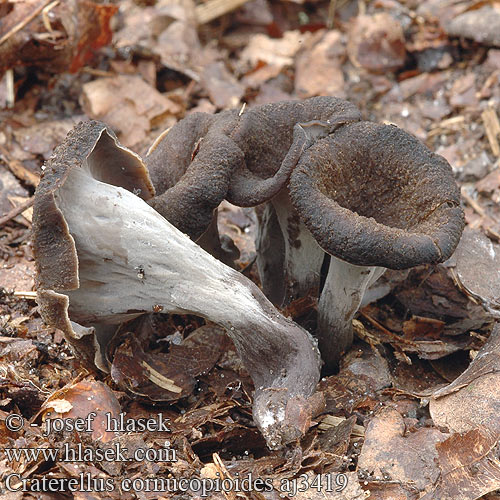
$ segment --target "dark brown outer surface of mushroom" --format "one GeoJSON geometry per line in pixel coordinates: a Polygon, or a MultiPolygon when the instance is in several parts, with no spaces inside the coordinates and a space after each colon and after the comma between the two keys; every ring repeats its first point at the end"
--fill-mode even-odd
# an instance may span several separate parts
{"type": "Polygon", "coordinates": [[[292,202],[304,223],[324,251],[331,255],[328,274],[319,300],[318,339],[326,370],[330,371],[337,366],[341,356],[352,344],[352,319],[360,305],[365,291],[383,272],[384,268],[403,269],[426,263],[435,264],[448,259],[456,248],[464,227],[464,215],[460,205],[459,189],[454,180],[451,167],[443,158],[433,153],[411,135],[396,127],[365,122],[359,122],[345,125],[326,138],[319,140],[304,153],[290,179],[290,194],[292,202]]]}
{"type": "Polygon", "coordinates": [[[397,127],[366,122],[347,124],[327,138],[320,140],[304,154],[292,175],[290,185],[291,198],[302,219],[322,248],[328,253],[349,263],[364,266],[380,266],[392,269],[403,269],[421,264],[443,262],[452,254],[458,243],[464,226],[464,216],[460,204],[460,195],[451,168],[444,158],[431,152],[421,142],[397,127]]]}
{"type": "Polygon", "coordinates": [[[325,135],[344,123],[361,119],[355,106],[344,100],[330,97],[316,97],[303,101],[288,101],[260,106],[240,113],[236,110],[225,111],[215,115],[196,113],[182,120],[169,131],[145,160],[158,194],[151,204],[155,209],[176,226],[195,240],[208,228],[214,210],[224,198],[239,206],[254,206],[267,201],[281,190],[287,183],[291,172],[306,146],[312,143],[319,132],[325,135]],[[304,125],[298,129],[297,124],[304,125]]]}

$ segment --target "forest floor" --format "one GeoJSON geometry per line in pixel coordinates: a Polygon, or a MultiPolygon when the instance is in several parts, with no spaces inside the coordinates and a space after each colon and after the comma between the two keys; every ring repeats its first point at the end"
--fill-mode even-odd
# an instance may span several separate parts
{"type": "MultiPolygon", "coordinates": [[[[500,10],[497,3],[443,0],[312,1],[256,0],[245,1],[129,0],[108,4],[74,0],[9,0],[0,4],[0,186],[0,492],[4,499],[178,499],[202,497],[201,484],[213,486],[209,499],[362,499],[393,500],[500,499],[500,328],[494,323],[500,316],[500,78],[500,10]],[[387,273],[372,287],[372,302],[362,309],[354,322],[356,341],[337,374],[320,380],[326,406],[301,442],[270,452],[252,420],[252,383],[228,339],[216,328],[208,335],[198,335],[194,344],[206,362],[191,394],[165,402],[162,386],[140,368],[167,359],[172,347],[204,324],[198,317],[154,315],[129,327],[140,340],[125,339],[116,349],[113,374],[87,372],[66,344],[62,332],[44,324],[37,311],[34,260],[30,239],[33,198],[43,164],[75,124],[90,117],[107,123],[123,144],[143,156],[160,133],[194,110],[209,112],[318,95],[341,96],[358,106],[365,120],[399,125],[449,161],[461,189],[467,226],[456,255],[443,264],[387,273]],[[147,450],[171,450],[168,460],[107,460],[94,454],[79,461],[40,452],[65,446],[69,448],[147,450]],[[118,437],[101,429],[103,413],[137,419],[159,415],[168,421],[169,432],[123,432],[118,437]],[[88,433],[65,429],[46,433],[42,424],[49,412],[71,420],[83,418],[95,410],[100,427],[88,433]],[[170,478],[171,482],[147,488],[146,478],[170,478]],[[78,482],[74,492],[56,486],[70,479],[78,482]],[[43,478],[56,480],[54,488],[39,484],[43,478]],[[136,363],[128,366],[126,353],[133,351],[136,363]],[[36,452],[12,456],[12,448],[36,452]],[[227,479],[225,491],[215,479],[227,479]],[[184,485],[172,480],[191,479],[184,485]]],[[[254,261],[255,216],[252,211],[224,204],[219,215],[220,231],[233,239],[240,251],[239,267],[258,282],[254,261]]],[[[284,313],[301,322],[317,305],[307,302],[291,305],[284,313]]],[[[192,350],[176,350],[178,370],[188,365],[192,350]]]]}

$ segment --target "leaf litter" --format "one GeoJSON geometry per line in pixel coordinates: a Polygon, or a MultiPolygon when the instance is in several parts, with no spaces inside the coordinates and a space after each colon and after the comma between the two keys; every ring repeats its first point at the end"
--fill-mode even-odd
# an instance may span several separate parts
{"type": "MultiPolygon", "coordinates": [[[[238,474],[271,479],[276,486],[282,480],[345,472],[348,486],[343,492],[299,492],[295,498],[455,499],[498,498],[500,488],[498,407],[500,401],[498,321],[500,282],[497,275],[500,235],[499,125],[500,73],[498,9],[495,4],[433,0],[422,2],[315,2],[259,1],[201,22],[211,2],[125,1],[118,4],[77,0],[69,2],[8,1],[0,6],[0,59],[4,74],[0,88],[0,218],[31,197],[43,164],[74,123],[86,117],[106,121],[125,144],[143,153],[160,133],[194,109],[214,110],[316,95],[343,95],[361,108],[364,118],[401,125],[449,160],[461,185],[468,227],[454,256],[442,265],[386,274],[374,287],[372,300],[355,319],[356,343],[343,361],[340,372],[319,383],[326,405],[303,440],[281,451],[270,452],[252,422],[252,384],[228,339],[198,318],[157,314],[148,319],[148,335],[137,322],[115,333],[107,353],[112,364],[111,375],[87,373],[66,347],[60,332],[42,325],[34,301],[34,263],[29,241],[29,213],[11,215],[0,227],[0,440],[2,447],[51,447],[56,439],[74,446],[79,442],[119,441],[131,449],[163,446],[164,435],[152,432],[110,436],[70,432],[44,437],[38,425],[49,410],[63,416],[84,417],[98,406],[99,422],[104,411],[138,418],[162,413],[170,419],[169,441],[179,460],[168,463],[71,463],[62,461],[0,462],[0,481],[13,471],[27,477],[77,477],[82,472],[105,478],[155,476],[212,477],[218,472],[233,478],[238,474]],[[5,428],[5,417],[15,411],[23,415],[26,423],[17,434],[5,428]],[[330,21],[331,3],[337,4],[330,21]]],[[[219,212],[219,229],[238,246],[240,258],[235,264],[255,281],[259,281],[254,267],[256,219],[251,210],[224,205],[219,212]]],[[[292,303],[289,313],[306,325],[315,320],[315,302],[292,303]]],[[[279,498],[277,486],[273,492],[244,494],[249,498],[279,498]]],[[[114,491],[108,498],[134,498],[131,493],[114,491]]],[[[98,498],[87,492],[74,492],[72,498],[98,498]]],[[[242,494],[231,492],[213,498],[238,498],[242,494]]],[[[9,492],[5,498],[23,498],[21,494],[9,492]]],[[[189,491],[189,498],[200,498],[197,491],[189,491]]],[[[142,498],[162,498],[145,492],[142,498]]]]}

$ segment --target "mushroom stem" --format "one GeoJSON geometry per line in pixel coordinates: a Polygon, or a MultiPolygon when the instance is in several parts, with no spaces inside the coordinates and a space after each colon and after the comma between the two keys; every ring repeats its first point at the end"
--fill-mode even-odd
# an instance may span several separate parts
{"type": "Polygon", "coordinates": [[[306,429],[287,409],[289,403],[303,405],[312,394],[319,378],[320,357],[315,343],[307,332],[278,312],[251,281],[214,258],[178,230],[143,200],[126,190],[97,180],[84,168],[71,168],[64,181],[53,193],[55,203],[74,245],[78,264],[78,286],[61,290],[40,290],[41,303],[48,293],[66,307],[66,324],[70,324],[68,314],[72,321],[87,326],[97,323],[101,325],[117,324],[146,312],[159,311],[166,313],[191,313],[208,319],[226,328],[256,386],[254,409],[255,420],[271,448],[277,448],[301,436],[306,429]]]}
{"type": "Polygon", "coordinates": [[[385,268],[373,266],[357,266],[331,256],[329,268],[324,287],[321,293],[318,305],[319,314],[318,321],[318,341],[324,364],[324,372],[330,372],[337,368],[341,358],[351,345],[353,340],[352,320],[358,310],[367,289],[385,272],[385,268]]]}
{"type": "Polygon", "coordinates": [[[240,253],[233,241],[229,236],[220,234],[218,228],[218,209],[214,209],[212,220],[206,231],[195,241],[200,247],[225,264],[231,267],[235,267],[234,261],[240,257],[240,253]]]}
{"type": "Polygon", "coordinates": [[[256,240],[256,263],[263,291],[267,298],[274,304],[279,306],[283,304],[285,296],[284,261],[285,259],[285,245],[284,240],[277,217],[276,212],[272,203],[267,203],[256,209],[258,224],[256,240]]]}
{"type": "Polygon", "coordinates": [[[282,190],[272,201],[283,237],[285,254],[284,259],[284,299],[281,305],[285,305],[298,298],[310,294],[317,297],[319,293],[321,267],[325,256],[324,252],[299,217],[290,200],[287,190],[282,190]]]}

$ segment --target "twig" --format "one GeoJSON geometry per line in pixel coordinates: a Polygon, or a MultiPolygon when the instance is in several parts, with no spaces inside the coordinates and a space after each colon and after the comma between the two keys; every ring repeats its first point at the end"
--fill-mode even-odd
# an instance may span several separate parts
{"type": "Polygon", "coordinates": [[[36,299],[37,295],[37,292],[33,291],[14,291],[14,296],[16,297],[33,300],[36,299]]]}
{"type": "Polygon", "coordinates": [[[173,126],[170,126],[159,134],[159,136],[154,140],[152,144],[149,148],[146,154],[146,157],[150,155],[153,152],[168,133],[172,127],[173,126]]]}
{"type": "Polygon", "coordinates": [[[6,215],[0,218],[0,227],[2,226],[32,206],[34,202],[34,195],[24,202],[10,210],[6,215]]]}
{"type": "Polygon", "coordinates": [[[471,197],[463,186],[462,185],[461,191],[461,195],[467,203],[476,212],[482,217],[486,216],[485,210],[471,197]]]}
{"type": "Polygon", "coordinates": [[[337,7],[338,0],[330,0],[330,2],[328,12],[328,16],[326,25],[328,29],[332,29],[334,24],[334,19],[337,7]]]}
{"type": "Polygon", "coordinates": [[[5,74],[6,82],[6,94],[7,92],[6,102],[7,108],[11,109],[14,107],[15,101],[14,78],[14,73],[13,69],[8,69],[5,74]]]}
{"type": "Polygon", "coordinates": [[[42,9],[42,15],[43,23],[45,27],[50,34],[53,34],[54,30],[52,28],[50,21],[49,14],[50,10],[51,10],[60,3],[60,0],[55,0],[42,9]]]}
{"type": "Polygon", "coordinates": [[[195,15],[198,24],[205,24],[215,19],[240,7],[249,0],[209,0],[208,2],[198,5],[195,9],[195,15]]]}
{"type": "Polygon", "coordinates": [[[387,336],[397,342],[403,344],[409,345],[413,347],[416,346],[415,342],[405,339],[394,333],[389,330],[376,320],[361,310],[359,313],[375,327],[387,336]]]}
{"type": "Polygon", "coordinates": [[[0,46],[4,43],[12,36],[21,30],[26,26],[41,13],[46,6],[51,3],[52,0],[45,0],[31,13],[14,26],[6,33],[0,38],[0,46]]]}
{"type": "Polygon", "coordinates": [[[496,157],[500,157],[500,147],[498,139],[500,132],[500,125],[496,111],[492,108],[487,108],[481,115],[485,128],[492,152],[496,157]]]}

